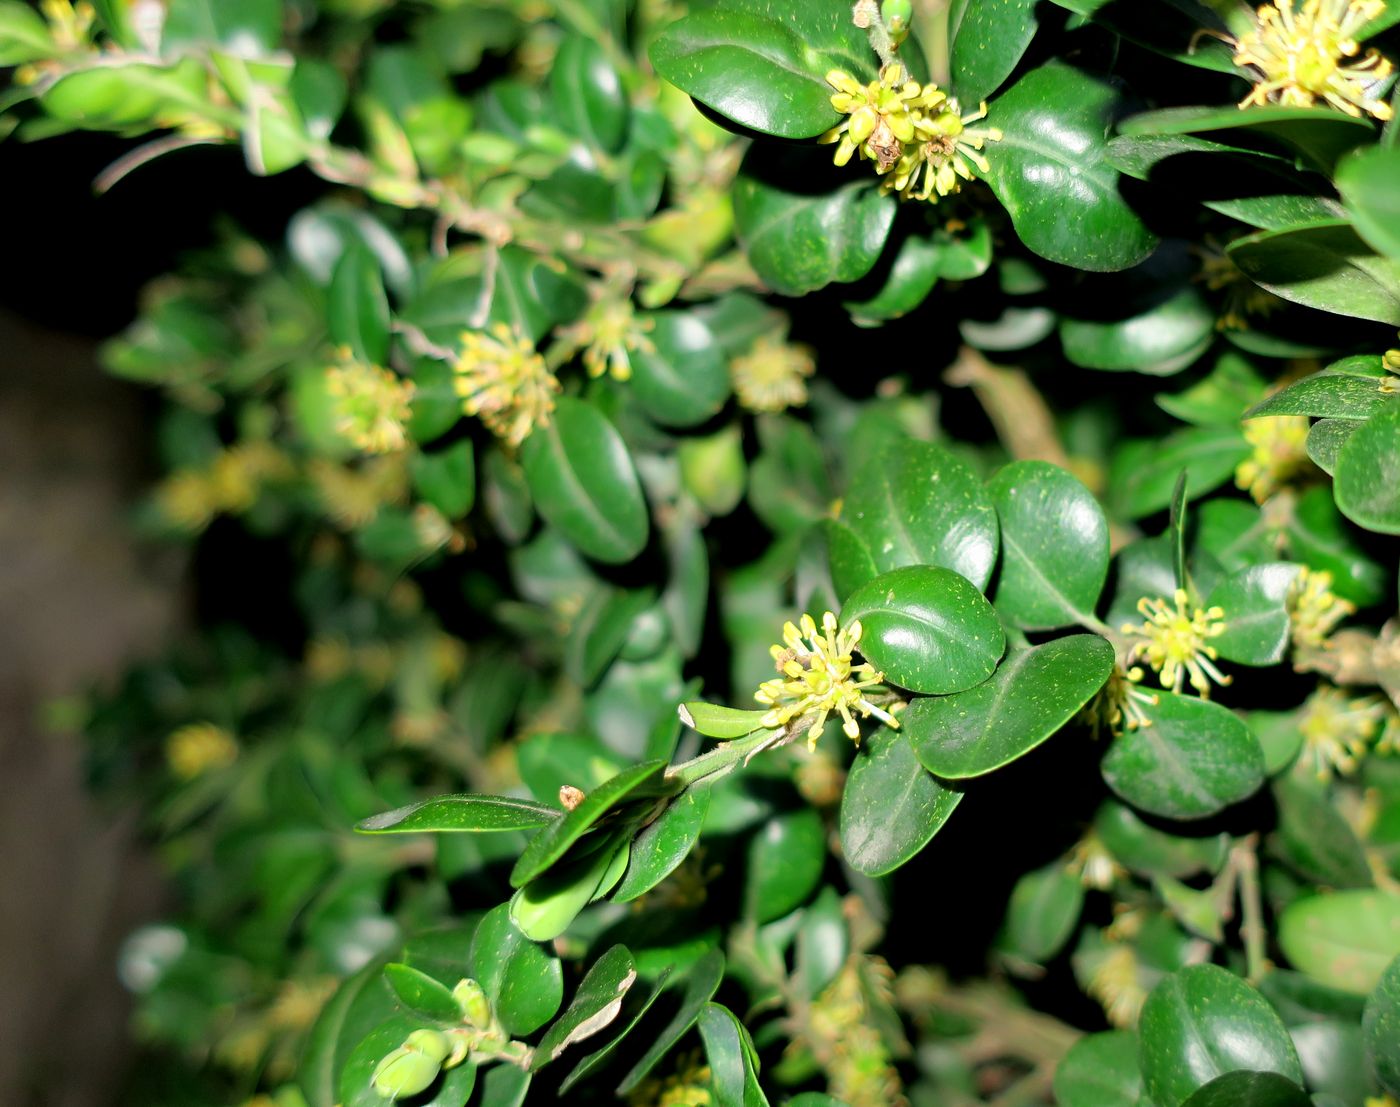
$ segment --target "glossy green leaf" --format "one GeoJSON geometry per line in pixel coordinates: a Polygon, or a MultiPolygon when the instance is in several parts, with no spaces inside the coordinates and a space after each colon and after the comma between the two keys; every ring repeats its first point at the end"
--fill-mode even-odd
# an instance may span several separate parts
{"type": "Polygon", "coordinates": [[[1384,368],[1379,355],[1356,355],[1332,363],[1325,369],[1299,380],[1272,394],[1245,413],[1245,417],[1299,415],[1336,418],[1365,419],[1386,409],[1396,398],[1397,394],[1381,391],[1381,383],[1392,377],[1384,368]]]}
{"type": "Polygon", "coordinates": [[[523,447],[521,456],[527,482],[540,514],[583,553],[603,562],[622,563],[636,556],[645,546],[649,530],[647,508],[628,448],[606,417],[588,402],[562,396],[548,426],[534,430],[523,447]]]}
{"type": "Polygon", "coordinates": [[[140,125],[150,126],[148,121],[165,112],[208,111],[208,72],[195,58],[187,58],[170,67],[129,62],[113,67],[100,66],[73,71],[61,76],[44,90],[40,99],[44,109],[56,118],[88,129],[120,129],[140,125]]]}
{"type": "Polygon", "coordinates": [[[783,295],[799,296],[837,282],[852,282],[866,275],[877,261],[893,223],[896,201],[862,180],[846,181],[824,162],[824,151],[783,152],[781,157],[755,145],[747,157],[733,190],[736,232],[751,264],[766,284],[783,295]]]}
{"type": "Polygon", "coordinates": [[[624,770],[587,793],[577,806],[552,823],[532,839],[512,870],[511,885],[518,888],[542,874],[557,861],[605,815],[623,802],[641,795],[655,794],[666,766],[665,761],[655,760],[635,765],[624,770]]]}
{"type": "Polygon", "coordinates": [[[1107,321],[1065,318],[1060,323],[1060,336],[1066,358],[1076,365],[1091,369],[1138,372],[1161,376],[1179,372],[1198,359],[1210,345],[1215,336],[1216,316],[1199,292],[1187,286],[1145,311],[1128,319],[1107,321]]]}
{"type": "Polygon", "coordinates": [[[640,996],[637,990],[632,990],[626,998],[617,1031],[607,1043],[581,1059],[560,1083],[559,1092],[560,1097],[566,1094],[582,1080],[602,1070],[611,1061],[618,1049],[642,1020],[665,989],[674,968],[668,965],[657,977],[645,994],[640,996]]]}
{"type": "Polygon", "coordinates": [[[1400,895],[1380,890],[1367,889],[1332,892],[1297,900],[1285,909],[1278,923],[1278,943],[1290,962],[1306,975],[1328,986],[1357,994],[1367,994],[1377,986],[1391,961],[1400,954],[1400,895]]]}
{"type": "Polygon", "coordinates": [[[1180,819],[1205,818],[1255,793],[1264,780],[1263,754],[1258,741],[1239,717],[1220,705],[1189,696],[1154,690],[1159,704],[1144,707],[1152,725],[1128,730],[1115,739],[1102,763],[1103,778],[1120,798],[1147,813],[1180,819]]]}
{"type": "Polygon", "coordinates": [[[367,833],[463,832],[483,833],[525,830],[549,825],[557,820],[561,813],[558,809],[520,798],[465,794],[435,797],[362,820],[355,829],[367,833]]]}
{"type": "Polygon", "coordinates": [[[400,963],[389,963],[383,970],[385,978],[400,1001],[414,1012],[427,1018],[454,1023],[461,1021],[461,1010],[448,987],[432,977],[409,965],[400,963]]]}
{"type": "Polygon", "coordinates": [[[677,708],[681,722],[705,736],[721,740],[730,740],[743,737],[761,728],[766,711],[737,709],[706,703],[702,701],[688,701],[677,708]]]}
{"type": "Polygon", "coordinates": [[[1276,1073],[1236,1071],[1219,1076],[1202,1087],[1185,1101],[1184,1107],[1314,1107],[1314,1103],[1296,1082],[1276,1073]]]}
{"type": "Polygon", "coordinates": [[[1344,316],[1400,325],[1400,260],[1377,256],[1346,222],[1334,221],[1279,231],[1262,232],[1232,241],[1226,251],[1239,268],[1259,285],[1284,299],[1344,316]]]}
{"type": "Polygon", "coordinates": [[[664,880],[688,855],[698,839],[709,807],[710,795],[708,786],[695,786],[673,800],[660,815],[641,830],[633,839],[626,873],[611,898],[617,902],[625,902],[636,899],[664,880]]]}
{"type": "Polygon", "coordinates": [[[949,16],[949,35],[951,46],[952,93],[964,104],[973,105],[988,98],[1010,76],[1039,28],[1035,13],[1035,0],[959,0],[952,7],[949,16]]]}
{"type": "Polygon", "coordinates": [[[726,360],[708,327],[693,313],[675,311],[658,313],[650,317],[653,326],[645,336],[648,343],[631,355],[632,367],[631,390],[647,414],[664,426],[689,427],[706,421],[722,408],[730,393],[730,381],[726,360]]]}
{"type": "Polygon", "coordinates": [[[1364,848],[1344,816],[1337,810],[1325,789],[1313,783],[1287,778],[1274,782],[1273,789],[1279,813],[1276,833],[1279,850],[1286,861],[1308,879],[1336,888],[1365,888],[1372,886],[1373,878],[1364,848]]]}
{"type": "Polygon", "coordinates": [[[1002,930],[997,943],[999,949],[1021,960],[1033,963],[1043,963],[1052,959],[1070,938],[1078,922],[1084,901],[1084,889],[1077,874],[1059,860],[1022,876],[1012,889],[1002,930]]]}
{"type": "Polygon", "coordinates": [[[335,267],[328,290],[327,323],[332,341],[349,348],[358,360],[383,366],[388,354],[390,318],[389,307],[379,264],[368,248],[357,241],[350,243],[335,267]]]}
{"type": "Polygon", "coordinates": [[[1118,861],[1128,869],[1145,876],[1162,875],[1183,878],[1202,872],[1216,872],[1225,861],[1229,845],[1228,835],[1218,834],[1202,837],[1185,837],[1160,829],[1145,822],[1128,807],[1110,800],[1101,805],[1093,824],[1095,833],[1118,861]]]}
{"type": "Polygon", "coordinates": [[[509,1063],[486,1067],[480,1080],[481,1093],[474,1107],[523,1107],[532,1079],[532,1074],[509,1063]]]}
{"type": "Polygon", "coordinates": [[[1376,250],[1393,258],[1400,257],[1400,149],[1376,146],[1356,151],[1341,162],[1337,169],[1336,182],[1356,230],[1376,250]]]}
{"type": "Polygon", "coordinates": [[[588,793],[626,767],[626,760],[589,735],[545,732],[532,735],[530,741],[521,744],[516,759],[521,778],[533,795],[547,803],[557,803],[561,787],[567,785],[588,793]]]}
{"type": "Polygon", "coordinates": [[[1320,486],[1306,490],[1296,501],[1293,512],[1285,527],[1290,555],[1313,568],[1331,573],[1333,592],[1361,607],[1379,602],[1388,586],[1387,575],[1378,563],[1371,559],[1358,542],[1357,533],[1338,512],[1330,490],[1320,486]]]}
{"type": "Polygon", "coordinates": [[[889,873],[913,858],[937,834],[964,796],[936,780],[921,766],[905,733],[884,729],[870,736],[855,757],[847,777],[840,810],[840,838],[845,859],[857,870],[875,877],[889,873]]]}
{"type": "Polygon", "coordinates": [[[709,1065],[716,1107],[769,1107],[758,1081],[759,1060],[748,1031],[731,1011],[715,1003],[708,1003],[701,1011],[698,1024],[709,1065]]]}
{"type": "Polygon", "coordinates": [[[992,606],[967,579],[948,569],[918,565],[896,569],[872,580],[850,596],[843,607],[840,622],[844,627],[859,619],[863,627],[859,651],[894,683],[912,691],[935,694],[957,693],[980,683],[993,673],[1005,648],[1005,634],[992,606]]]}
{"type": "Polygon", "coordinates": [[[1108,502],[1115,511],[1130,518],[1139,518],[1167,508],[1180,473],[1185,469],[1188,480],[1188,496],[1193,499],[1206,495],[1231,478],[1238,464],[1249,456],[1250,448],[1236,426],[1186,428],[1159,440],[1133,440],[1118,449],[1110,469],[1108,502]]]}
{"type": "Polygon", "coordinates": [[[608,153],[617,153],[625,140],[629,108],[621,77],[609,59],[601,44],[583,35],[569,35],[560,45],[548,73],[555,113],[554,123],[568,133],[579,137],[590,147],[608,153]]]}
{"type": "Polygon", "coordinates": [[[587,602],[574,623],[565,650],[566,671],[583,687],[591,687],[603,674],[622,649],[636,621],[656,602],[655,589],[617,589],[605,586],[598,589],[587,602]]]}
{"type": "Polygon", "coordinates": [[[620,1014],[623,999],[637,978],[634,959],[627,947],[615,945],[602,954],[592,965],[580,983],[572,1001],[560,1017],[546,1032],[535,1049],[530,1068],[535,1070],[558,1058],[567,1047],[602,1030],[620,1014]]]}
{"type": "Polygon", "coordinates": [[[1224,659],[1247,665],[1262,666],[1275,664],[1282,660],[1288,648],[1291,632],[1288,604],[1289,595],[1300,570],[1298,565],[1286,562],[1272,562],[1239,570],[1222,580],[1211,592],[1205,606],[1223,608],[1225,631],[1210,642],[1224,659]]]}
{"type": "Polygon", "coordinates": [[[1341,449],[1354,433],[1365,423],[1361,419],[1321,419],[1312,425],[1306,443],[1306,448],[1309,458],[1320,468],[1330,476],[1334,475],[1341,449]]]}
{"type": "Polygon", "coordinates": [[[481,985],[507,1033],[515,1037],[527,1036],[545,1025],[559,1009],[563,996],[562,968],[559,959],[549,954],[539,945],[525,937],[511,922],[508,904],[491,910],[479,923],[472,942],[470,956],[471,974],[481,985]]]}
{"type": "Polygon", "coordinates": [[[1400,955],[1387,968],[1367,1002],[1363,1018],[1362,1029],[1369,1063],[1382,1087],[1392,1095],[1400,1095],[1400,955]]]}
{"type": "Polygon", "coordinates": [[[983,775],[1024,756],[1066,725],[1100,690],[1114,666],[1114,647],[1096,634],[1079,634],[1056,639],[1037,647],[1011,651],[989,680],[971,689],[952,695],[917,699],[905,713],[901,723],[919,760],[929,771],[943,778],[958,779],[983,775]]]}
{"type": "MultiPolygon", "coordinates": [[[[854,475],[841,520],[869,553],[870,561],[880,573],[908,565],[934,565],[955,571],[982,588],[989,581],[998,545],[996,512],[971,469],[940,446],[906,439],[890,443],[854,475]]],[[[833,556],[842,556],[839,544],[833,556]]]]}
{"type": "Polygon", "coordinates": [[[553,941],[565,932],[588,904],[605,895],[621,876],[628,861],[629,842],[625,834],[607,834],[581,847],[540,875],[523,884],[509,901],[510,921],[526,938],[539,942],[553,941]]]}
{"type": "Polygon", "coordinates": [[[833,89],[824,81],[827,71],[839,67],[863,81],[874,77],[875,61],[864,32],[854,26],[845,0],[816,0],[796,6],[768,0],[728,0],[723,4],[700,8],[667,27],[652,44],[650,56],[657,73],[692,97],[743,127],[785,138],[798,139],[814,138],[836,124],[840,117],[829,102],[833,89]]]}
{"type": "Polygon", "coordinates": [[[464,439],[445,449],[430,453],[422,452],[413,455],[410,466],[415,491],[422,499],[436,508],[449,520],[458,520],[469,512],[475,501],[475,472],[474,457],[470,441],[464,439]]]}
{"type": "Polygon", "coordinates": [[[679,1005],[671,1019],[641,1057],[628,1072],[616,1089],[618,1095],[626,1095],[637,1087],[663,1058],[695,1024],[704,1008],[713,997],[724,977],[725,959],[723,952],[716,948],[704,953],[689,970],[679,1005]]]}
{"type": "Polygon", "coordinates": [[[1348,437],[1337,455],[1334,490],[1337,506],[1349,519],[1366,529],[1386,534],[1400,534],[1400,407],[1395,407],[1372,418],[1348,437]]]}
{"type": "Polygon", "coordinates": [[[767,821],[749,841],[744,894],[745,914],[761,923],[786,915],[807,900],[820,882],[826,859],[826,832],[819,813],[810,807],[777,816],[767,821]]]}
{"type": "Polygon", "coordinates": [[[1133,1032],[1118,1030],[1087,1035],[1073,1045],[1055,1070],[1053,1088],[1056,1101],[1061,1107],[1138,1107],[1143,1085],[1137,1059],[1137,1041],[1133,1032]]]}
{"type": "Polygon", "coordinates": [[[1237,352],[1228,351],[1217,358],[1209,375],[1183,391],[1172,394],[1158,394],[1154,399],[1158,406],[1182,421],[1203,426],[1236,423],[1247,408],[1264,393],[1266,383],[1250,362],[1237,352]]]}
{"type": "Polygon", "coordinates": [[[1342,114],[1327,106],[1303,108],[1292,105],[1269,104],[1250,108],[1243,112],[1232,106],[1176,107],[1138,114],[1119,123],[1119,131],[1126,135],[1196,134],[1240,130],[1264,135],[1301,154],[1315,165],[1329,168],[1340,155],[1370,138],[1370,124],[1364,119],[1342,114]]]}
{"type": "Polygon", "coordinates": [[[1275,1073],[1299,1085],[1304,1079],[1294,1047],[1281,1020],[1264,997],[1237,976],[1212,964],[1193,965],[1170,975],[1154,988],[1144,1005],[1139,1022],[1139,1061],[1148,1095],[1162,1107],[1179,1107],[1215,1078],[1235,1071],[1275,1073]]]}
{"type": "Polygon", "coordinates": [[[1009,213],[1019,236],[1028,248],[1049,260],[1096,272],[1126,269],[1148,257],[1157,240],[1119,194],[1119,173],[1106,161],[1107,139],[1119,103],[1113,89],[1082,71],[1053,63],[1030,71],[991,105],[990,123],[1003,130],[1003,139],[988,146],[989,184],[1009,213]]]}
{"type": "Polygon", "coordinates": [[[939,278],[943,254],[943,247],[932,238],[919,233],[906,235],[899,244],[884,284],[874,296],[862,302],[852,302],[845,305],[858,326],[877,326],[882,322],[903,317],[923,303],[936,285],[939,278]]]}
{"type": "Polygon", "coordinates": [[[987,485],[1000,522],[1002,561],[993,598],[998,611],[1018,626],[1029,629],[1048,629],[1084,622],[1093,615],[1107,575],[1109,560],[1108,524],[1101,507],[1081,481],[1061,468],[1042,461],[1016,461],[999,471],[987,485]]]}

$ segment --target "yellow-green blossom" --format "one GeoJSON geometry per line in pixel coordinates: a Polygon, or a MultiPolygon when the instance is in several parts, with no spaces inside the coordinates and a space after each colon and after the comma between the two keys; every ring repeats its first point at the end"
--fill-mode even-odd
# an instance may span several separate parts
{"type": "Polygon", "coordinates": [[[356,360],[347,346],[338,351],[338,362],[326,369],[327,390],[333,398],[336,429],[360,449],[370,453],[390,453],[404,448],[407,443],[406,427],[415,386],[392,371],[356,360]]]}
{"type": "Polygon", "coordinates": [[[1279,416],[1250,419],[1243,423],[1244,437],[1253,449],[1251,455],[1236,467],[1235,484],[1242,490],[1248,492],[1257,503],[1264,503],[1283,485],[1307,470],[1311,464],[1306,449],[1306,442],[1311,424],[1305,416],[1279,416]]]}
{"type": "MultiPolygon", "coordinates": [[[[60,55],[69,54],[81,49],[91,49],[96,13],[92,5],[84,0],[75,4],[70,0],[41,0],[39,7],[48,25],[48,31],[53,41],[54,53],[60,55]]],[[[21,86],[35,84],[46,75],[62,73],[62,65],[55,57],[41,61],[20,66],[14,72],[14,82],[21,86]]]]}
{"type": "Polygon", "coordinates": [[[560,383],[528,337],[503,323],[497,323],[487,332],[468,331],[462,334],[462,350],[455,363],[455,389],[462,398],[464,413],[479,417],[491,431],[511,445],[519,446],[535,427],[547,426],[555,406],[554,397],[560,390],[560,383]]]}
{"type": "Polygon", "coordinates": [[[652,1077],[641,1083],[628,1097],[628,1107],[709,1107],[713,1102],[711,1087],[712,1073],[697,1049],[681,1057],[674,1070],[663,1079],[652,1077]]]}
{"type": "Polygon", "coordinates": [[[164,480],[155,493],[156,504],[167,520],[181,529],[193,532],[200,530],[220,513],[240,513],[252,507],[262,486],[266,483],[289,478],[294,472],[289,458],[270,442],[262,439],[237,444],[219,452],[202,468],[177,470],[164,480]]]}
{"type": "Polygon", "coordinates": [[[916,116],[914,142],[906,144],[903,154],[884,176],[882,186],[885,191],[898,193],[902,198],[928,200],[953,194],[960,190],[962,181],[974,179],[969,162],[985,175],[989,170],[989,163],[981,152],[987,142],[1000,140],[1003,136],[998,128],[973,126],[987,115],[987,106],[984,100],[975,112],[963,114],[957,99],[943,99],[936,109],[916,116]]]}
{"type": "Polygon", "coordinates": [[[1392,64],[1373,48],[1362,53],[1356,37],[1365,25],[1386,10],[1385,0],[1303,0],[1300,8],[1291,0],[1277,0],[1256,9],[1254,27],[1234,41],[1234,64],[1252,71],[1255,87],[1241,103],[1240,108],[1272,102],[1290,106],[1311,107],[1322,101],[1356,118],[1368,113],[1378,119],[1387,121],[1393,113],[1381,95],[1392,72],[1392,64]]]}
{"type": "Polygon", "coordinates": [[[382,506],[402,501],[407,496],[409,475],[403,452],[372,458],[355,467],[344,466],[323,458],[312,461],[309,474],[327,514],[338,525],[350,529],[361,527],[374,519],[382,506]]]}
{"type": "Polygon", "coordinates": [[[1292,640],[1295,646],[1320,648],[1340,622],[1356,610],[1353,604],[1335,595],[1331,589],[1333,579],[1330,572],[1303,567],[1295,579],[1289,593],[1288,602],[1292,640]]]}
{"type": "Polygon", "coordinates": [[[1116,859],[1097,834],[1091,830],[1073,847],[1067,867],[1077,876],[1084,887],[1102,891],[1110,890],[1118,880],[1127,876],[1127,871],[1116,859]]]}
{"type": "Polygon", "coordinates": [[[1386,350],[1382,355],[1382,365],[1388,374],[1380,380],[1378,390],[1386,394],[1394,394],[1400,391],[1400,348],[1386,350]]]}
{"type": "Polygon", "coordinates": [[[1372,1097],[1368,1096],[1365,1101],[1364,1107],[1400,1107],[1395,1098],[1387,1094],[1376,1097],[1372,1097]]]}
{"type": "Polygon", "coordinates": [[[1114,943],[1103,953],[1090,974],[1086,991],[1101,1004],[1109,1023],[1116,1027],[1123,1028],[1135,1025],[1148,993],[1143,983],[1137,958],[1132,948],[1127,944],[1114,943]]]}
{"type": "Polygon", "coordinates": [[[780,412],[788,408],[805,405],[808,398],[806,379],[813,375],[816,369],[814,356],[808,347],[783,341],[770,335],[758,339],[749,352],[734,359],[730,366],[731,379],[740,405],[752,412],[780,412]]]}
{"type": "MultiPolygon", "coordinates": [[[[1143,624],[1124,624],[1121,629],[1124,634],[1139,640],[1132,644],[1127,661],[1129,666],[1141,660],[1159,674],[1161,686],[1179,693],[1187,681],[1203,697],[1208,698],[1211,682],[1221,685],[1229,684],[1229,678],[1221,673],[1213,663],[1219,654],[1208,642],[1225,631],[1224,611],[1218,607],[1203,609],[1192,606],[1186,592],[1178,588],[1173,597],[1174,607],[1161,598],[1139,600],[1138,609],[1146,620],[1143,624]]],[[[1141,679],[1141,670],[1128,669],[1128,677],[1134,680],[1141,679]]]]}
{"type": "Polygon", "coordinates": [[[209,722],[188,724],[176,730],[167,738],[165,751],[167,762],[174,775],[183,780],[191,780],[208,772],[229,766],[237,759],[239,751],[237,741],[228,731],[209,722]]]}
{"type": "Polygon", "coordinates": [[[835,614],[826,612],[820,630],[811,615],[803,614],[799,627],[790,622],[784,625],[783,643],[770,647],[780,678],[764,682],[755,695],[756,701],[770,708],[761,721],[762,726],[770,728],[786,727],[789,733],[806,726],[809,749],[815,748],[831,712],[839,714],[843,722],[842,730],[853,741],[859,742],[860,730],[854,712],[865,718],[873,715],[892,728],[899,728],[897,719],[867,698],[866,691],[882,684],[883,675],[866,662],[853,663],[852,656],[858,645],[862,630],[858,621],[840,630],[835,614]]]}
{"type": "Polygon", "coordinates": [[[654,320],[639,318],[630,299],[623,296],[604,294],[593,303],[581,320],[559,330],[558,335],[568,356],[581,349],[583,363],[590,376],[596,378],[608,373],[617,381],[628,381],[632,374],[631,354],[639,352],[655,353],[655,345],[647,335],[655,326],[654,320]]]}
{"type": "Polygon", "coordinates": [[[1387,706],[1379,697],[1369,696],[1352,698],[1340,689],[1325,685],[1319,687],[1305,702],[1300,712],[1298,725],[1304,739],[1300,760],[1311,767],[1318,780],[1327,781],[1334,775],[1349,775],[1355,771],[1387,717],[1387,706]]]}
{"type": "Polygon", "coordinates": [[[836,127],[822,135],[818,142],[839,144],[833,158],[838,167],[846,165],[858,149],[862,158],[874,161],[879,171],[887,170],[897,162],[903,152],[903,144],[911,142],[915,136],[916,113],[934,107],[947,97],[936,86],[907,79],[902,66],[896,63],[884,67],[876,80],[863,85],[850,74],[840,69],[830,70],[826,75],[826,82],[838,91],[829,98],[833,108],[847,117],[836,127]]]}
{"type": "Polygon", "coordinates": [[[1120,734],[1125,730],[1134,730],[1152,725],[1145,708],[1159,703],[1159,697],[1140,688],[1137,683],[1145,675],[1140,667],[1125,668],[1121,665],[1115,664],[1105,685],[1084,710],[1084,721],[1093,728],[1095,739],[1106,729],[1110,734],[1120,734]]]}

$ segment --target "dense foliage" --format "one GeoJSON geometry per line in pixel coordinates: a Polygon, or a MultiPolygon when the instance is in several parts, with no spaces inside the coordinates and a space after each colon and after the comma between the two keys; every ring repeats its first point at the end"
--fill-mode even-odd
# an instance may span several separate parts
{"type": "Polygon", "coordinates": [[[149,1061],[120,1102],[303,1107],[615,1102],[647,1106],[1394,1107],[1400,1095],[1400,756],[1400,623],[1395,622],[1400,489],[1400,125],[1391,117],[1398,0],[1055,0],[289,0],[0,0],[0,63],[14,67],[3,119],[16,140],[103,129],[135,140],[98,185],[139,189],[142,163],[196,144],[240,144],[250,173],[319,177],[326,193],[269,243],[232,232],[148,292],[140,318],[105,350],[110,371],[165,396],[152,439],[165,473],[136,520],[149,539],[244,551],[274,549],[289,573],[258,587],[281,632],[212,625],[87,704],[92,776],[105,795],[138,806],[180,893],[177,914],[130,937],[121,960],[149,1061]]]}

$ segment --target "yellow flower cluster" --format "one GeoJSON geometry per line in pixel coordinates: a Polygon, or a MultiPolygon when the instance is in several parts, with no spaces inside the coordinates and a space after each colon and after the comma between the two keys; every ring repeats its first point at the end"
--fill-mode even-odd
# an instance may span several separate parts
{"type": "Polygon", "coordinates": [[[1109,1022],[1116,1028],[1134,1027],[1149,992],[1143,983],[1139,963],[1131,945],[1113,942],[1090,972],[1086,990],[1102,1007],[1109,1022]]]}
{"type": "Polygon", "coordinates": [[[663,1079],[650,1078],[642,1082],[628,1097],[628,1107],[709,1107],[714,1102],[710,1088],[712,1076],[709,1066],[705,1064],[700,1053],[697,1049],[681,1057],[674,1070],[663,1079]]]}
{"type": "Polygon", "coordinates": [[[840,630],[835,614],[826,612],[820,630],[811,615],[803,614],[799,627],[788,621],[784,627],[783,643],[770,647],[780,678],[764,682],[755,695],[755,701],[770,708],[759,723],[766,728],[785,727],[790,734],[805,726],[809,749],[814,749],[832,711],[843,719],[843,731],[852,741],[859,742],[860,728],[853,711],[864,717],[874,716],[897,730],[898,720],[866,697],[866,691],[882,684],[883,675],[866,662],[855,664],[852,659],[863,629],[858,621],[840,630]]]}
{"type": "Polygon", "coordinates": [[[357,467],[344,466],[326,459],[316,459],[311,465],[310,476],[323,506],[332,521],[348,529],[358,528],[373,520],[382,506],[403,501],[408,492],[409,476],[404,453],[396,453],[369,459],[357,467]]]}
{"type": "Polygon", "coordinates": [[[972,166],[985,175],[990,166],[981,151],[988,142],[1001,140],[1002,132],[998,128],[974,126],[987,115],[984,101],[975,112],[964,113],[956,100],[931,83],[923,84],[907,78],[902,66],[896,63],[885,66],[876,80],[863,85],[850,74],[837,68],[827,73],[826,80],[836,91],[831,97],[832,106],[848,118],[820,137],[820,142],[837,144],[834,160],[839,167],[847,164],[858,150],[863,160],[872,161],[885,191],[898,193],[904,199],[936,200],[959,191],[962,180],[973,180],[972,166]]]}
{"type": "Polygon", "coordinates": [[[815,373],[815,359],[809,347],[788,343],[771,335],[758,338],[751,350],[731,361],[730,375],[740,405],[747,410],[757,413],[778,413],[788,408],[806,405],[808,396],[805,380],[815,373]]]}
{"type": "MultiPolygon", "coordinates": [[[[84,0],[75,4],[70,0],[41,0],[39,8],[47,23],[56,54],[68,54],[92,48],[96,13],[93,5],[84,0]]],[[[14,72],[15,85],[24,86],[35,84],[48,74],[61,72],[61,65],[55,58],[20,66],[14,72]]]]}
{"type": "Polygon", "coordinates": [[[1255,87],[1239,107],[1272,103],[1310,108],[1322,101],[1356,118],[1368,113],[1379,120],[1388,120],[1393,112],[1381,96],[1393,69],[1391,63],[1373,48],[1362,54],[1356,36],[1368,22],[1386,11],[1386,0],[1303,0],[1299,8],[1294,0],[1277,0],[1256,9],[1254,27],[1234,41],[1234,64],[1253,71],[1255,87]]]}
{"type": "Polygon", "coordinates": [[[347,346],[338,351],[338,362],[326,369],[327,389],[334,400],[336,430],[364,452],[382,454],[401,450],[408,444],[406,427],[415,386],[392,371],[356,360],[347,346]]]}
{"type": "Polygon", "coordinates": [[[1298,724],[1305,742],[1299,759],[1310,766],[1319,781],[1329,781],[1334,774],[1344,776],[1354,773],[1390,714],[1386,703],[1376,696],[1350,697],[1340,689],[1325,685],[1319,687],[1302,706],[1298,724]]]}
{"type": "Polygon", "coordinates": [[[804,1043],[826,1071],[830,1095],[851,1107],[908,1107],[900,1076],[893,1062],[892,1050],[881,1031],[881,1006],[887,1015],[892,998],[892,971],[883,959],[868,955],[851,957],[830,985],[813,1001],[804,1036],[793,1041],[794,1052],[804,1043]]]}
{"type": "Polygon", "coordinates": [[[1330,572],[1309,569],[1305,567],[1299,573],[1290,590],[1288,601],[1292,640],[1295,647],[1321,648],[1338,623],[1355,611],[1355,605],[1337,596],[1331,590],[1333,578],[1330,572]]]}
{"type": "Polygon", "coordinates": [[[1307,470],[1311,464],[1305,447],[1311,422],[1304,416],[1279,416],[1250,419],[1243,423],[1244,437],[1253,449],[1251,455],[1236,467],[1235,484],[1242,490],[1248,492],[1256,502],[1262,504],[1275,494],[1279,488],[1307,470]]]}
{"type": "Polygon", "coordinates": [[[466,414],[479,417],[492,432],[512,446],[519,446],[534,428],[547,426],[555,406],[554,397],[560,390],[559,381],[527,336],[503,323],[496,323],[486,332],[463,332],[462,349],[454,365],[456,393],[463,399],[463,409],[466,414]]]}
{"type": "Polygon", "coordinates": [[[168,765],[177,778],[188,781],[215,770],[228,767],[237,759],[239,751],[237,741],[228,731],[209,722],[188,724],[171,733],[166,742],[165,752],[168,765]]]}
{"type": "MultiPolygon", "coordinates": [[[[1141,660],[1159,674],[1161,686],[1179,693],[1187,681],[1204,698],[1208,698],[1212,681],[1223,686],[1231,681],[1212,664],[1219,654],[1208,642],[1225,631],[1224,612],[1219,606],[1205,609],[1193,607],[1184,589],[1177,589],[1171,606],[1162,598],[1141,599],[1137,607],[1146,620],[1143,624],[1124,624],[1121,629],[1124,634],[1140,640],[1133,643],[1127,658],[1129,667],[1141,660]]],[[[1143,674],[1141,668],[1129,668],[1127,674],[1129,680],[1140,680],[1143,674]]]]}
{"type": "Polygon", "coordinates": [[[559,330],[558,336],[568,357],[582,349],[582,361],[590,376],[596,378],[609,374],[617,381],[628,381],[632,374],[631,354],[639,352],[655,353],[655,346],[647,334],[655,328],[655,320],[638,318],[630,299],[624,296],[604,294],[598,297],[580,320],[559,330]]]}
{"type": "Polygon", "coordinates": [[[238,444],[221,451],[203,468],[178,470],[162,482],[155,494],[156,504],[162,515],[175,527],[192,532],[202,530],[219,513],[242,513],[253,506],[261,489],[265,484],[288,479],[293,475],[293,466],[289,458],[270,442],[259,440],[238,444]]]}

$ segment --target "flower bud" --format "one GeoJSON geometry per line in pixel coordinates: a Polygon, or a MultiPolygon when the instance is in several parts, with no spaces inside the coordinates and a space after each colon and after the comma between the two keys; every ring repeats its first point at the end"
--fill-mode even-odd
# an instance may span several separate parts
{"type": "Polygon", "coordinates": [[[431,1085],[440,1072],[440,1062],[423,1052],[405,1045],[391,1052],[380,1061],[371,1076],[371,1085],[375,1092],[385,1099],[394,1100],[419,1094],[431,1085]]]}
{"type": "Polygon", "coordinates": [[[901,36],[908,31],[912,16],[912,0],[885,0],[882,9],[882,16],[887,28],[892,35],[901,36]]]}
{"type": "Polygon", "coordinates": [[[460,981],[453,989],[453,996],[461,1010],[465,1021],[476,1029],[485,1030],[489,1029],[492,1023],[492,1013],[490,1001],[479,983],[472,979],[468,978],[460,981]]]}

